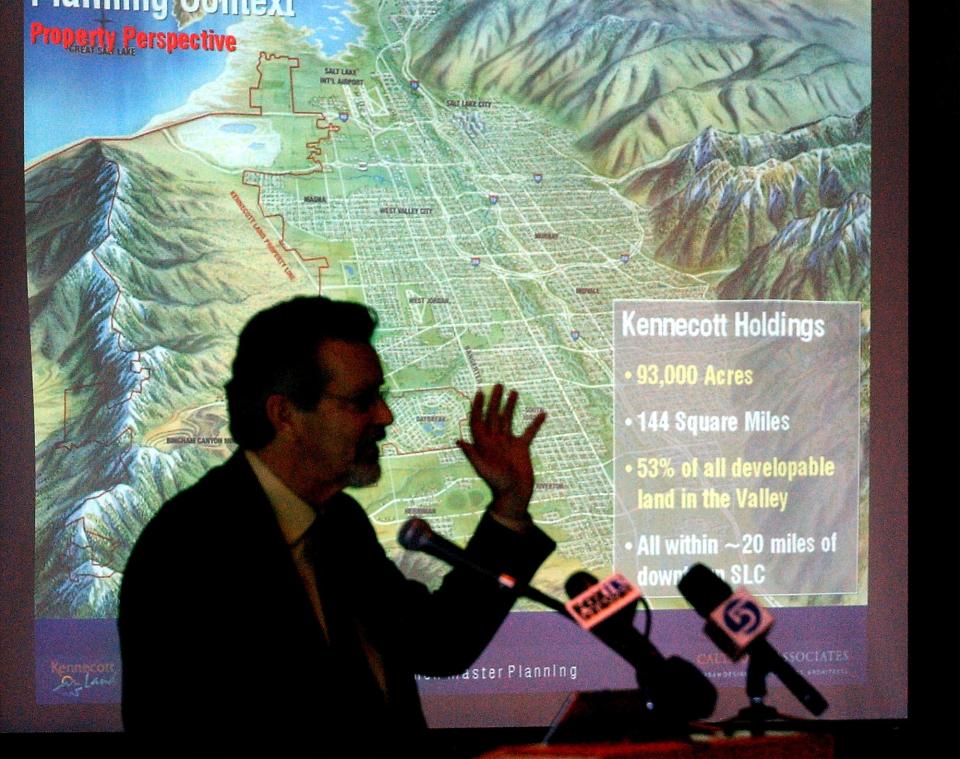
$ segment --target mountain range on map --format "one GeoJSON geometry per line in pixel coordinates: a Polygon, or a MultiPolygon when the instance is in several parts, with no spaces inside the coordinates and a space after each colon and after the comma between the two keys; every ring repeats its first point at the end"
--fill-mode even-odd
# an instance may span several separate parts
{"type": "Polygon", "coordinates": [[[652,212],[655,257],[684,271],[701,273],[736,268],[761,246],[790,247],[791,256],[750,258],[743,271],[725,277],[721,297],[802,298],[869,301],[871,90],[867,19],[839,14],[862,11],[858,6],[784,1],[693,0],[514,3],[490,0],[454,4],[418,38],[413,68],[421,78],[442,89],[488,97],[497,95],[542,109],[578,135],[577,146],[595,172],[621,180],[620,191],[652,212]]]}
{"type": "MultiPolygon", "coordinates": [[[[713,297],[857,300],[870,308],[870,112],[869,5],[771,0],[537,1],[481,0],[438,4],[414,23],[409,71],[438,98],[480,96],[533,110],[572,133],[575,158],[635,205],[649,227],[641,253],[670,268],[704,278],[713,297]]],[[[220,396],[237,332],[250,314],[276,300],[275,263],[237,222],[239,212],[217,169],[183,157],[176,140],[155,131],[132,140],[89,140],[26,168],[26,217],[37,463],[37,614],[44,617],[107,617],[114,616],[122,566],[139,531],[161,503],[225,456],[226,423],[222,403],[197,408],[192,398],[220,396]],[[165,449],[161,441],[175,435],[205,436],[212,445],[165,449]]],[[[240,52],[221,77],[223,88],[208,84],[204,97],[250,111],[244,82],[256,81],[256,56],[240,52]]],[[[289,46],[282,48],[286,21],[274,18],[261,32],[280,55],[307,54],[304,32],[289,27],[289,46]]],[[[390,12],[412,14],[413,4],[387,3],[390,12]]],[[[172,556],[171,571],[189,577],[172,556]]]]}

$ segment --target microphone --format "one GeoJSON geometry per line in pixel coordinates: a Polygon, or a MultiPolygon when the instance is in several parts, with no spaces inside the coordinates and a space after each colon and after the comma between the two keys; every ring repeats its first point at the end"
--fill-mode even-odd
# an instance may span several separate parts
{"type": "Polygon", "coordinates": [[[453,566],[465,568],[479,575],[489,578],[497,583],[500,587],[514,595],[526,597],[567,616],[568,614],[562,603],[528,585],[518,583],[516,579],[505,573],[498,573],[477,564],[469,557],[464,549],[434,532],[425,520],[418,518],[411,518],[402,525],[398,534],[398,541],[404,549],[424,552],[453,566]]]}
{"type": "Polygon", "coordinates": [[[778,653],[764,636],[773,620],[769,613],[742,595],[736,594],[728,584],[704,564],[693,565],[678,583],[678,589],[699,615],[707,620],[704,631],[713,642],[732,659],[736,660],[744,653],[751,655],[751,663],[758,663],[764,671],[775,674],[794,696],[813,714],[818,716],[826,710],[828,703],[818,691],[778,653]],[[769,620],[764,626],[761,615],[766,615],[769,620]]]}
{"type": "MultiPolygon", "coordinates": [[[[708,717],[714,711],[718,692],[705,675],[691,663],[678,657],[664,658],[648,638],[634,627],[633,623],[639,592],[630,601],[589,627],[590,632],[634,667],[639,685],[646,693],[654,711],[686,721],[708,717]]],[[[592,589],[601,592],[607,589],[590,573],[581,571],[573,574],[564,585],[569,598],[576,600],[592,589]]]]}
{"type": "MultiPolygon", "coordinates": [[[[581,626],[586,627],[597,637],[637,669],[638,674],[650,674],[662,665],[664,658],[648,639],[632,625],[639,596],[635,596],[607,617],[593,624],[581,622],[581,626]]],[[[565,583],[565,590],[569,598],[575,601],[592,589],[596,594],[602,591],[602,585],[596,577],[586,571],[578,571],[571,575],[565,583]]],[[[582,619],[586,615],[573,613],[582,619]]],[[[593,604],[582,604],[588,606],[596,606],[593,604]]]]}
{"type": "MultiPolygon", "coordinates": [[[[665,660],[649,640],[633,627],[633,613],[639,593],[631,597],[632,604],[621,609],[623,598],[596,614],[596,619],[585,625],[580,622],[587,614],[575,614],[562,603],[528,585],[520,584],[508,574],[495,572],[475,563],[462,548],[434,532],[426,520],[411,518],[400,527],[397,541],[406,549],[424,552],[453,566],[460,567],[490,579],[515,596],[524,596],[536,601],[588,629],[599,639],[634,667],[641,687],[645,684],[649,703],[647,707],[657,714],[683,721],[709,716],[713,712],[717,696],[715,688],[694,665],[676,657],[665,660]]],[[[565,588],[570,595],[576,596],[600,583],[587,572],[577,572],[568,581],[565,588]]]]}
{"type": "Polygon", "coordinates": [[[408,550],[425,552],[450,564],[466,566],[473,571],[484,575],[493,577],[507,587],[512,587],[506,576],[496,575],[492,572],[472,562],[466,555],[464,550],[450,541],[435,533],[425,520],[417,518],[411,518],[401,526],[398,536],[399,544],[408,550]]]}

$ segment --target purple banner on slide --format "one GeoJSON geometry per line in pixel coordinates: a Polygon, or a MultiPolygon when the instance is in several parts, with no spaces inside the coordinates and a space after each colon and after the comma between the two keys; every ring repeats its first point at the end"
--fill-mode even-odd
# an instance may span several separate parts
{"type": "MultiPolygon", "coordinates": [[[[592,635],[553,613],[514,613],[507,619],[493,643],[469,669],[457,676],[439,678],[417,677],[422,694],[528,693],[635,688],[634,674],[630,667],[592,635]]],[[[37,620],[36,625],[36,683],[38,704],[89,703],[119,703],[121,691],[119,647],[115,620],[37,620]]],[[[775,610],[776,622],[769,639],[781,654],[815,686],[865,683],[866,664],[866,606],[783,608],[775,610]]],[[[664,656],[679,656],[692,662],[719,687],[744,687],[747,658],[733,663],[702,634],[703,620],[687,609],[654,611],[651,633],[652,642],[664,656]]],[[[643,629],[643,615],[637,616],[636,627],[643,629]]]]}
{"type": "Polygon", "coordinates": [[[101,620],[39,619],[35,624],[36,676],[36,700],[38,704],[91,703],[119,703],[121,692],[121,668],[116,621],[111,619],[101,620]]]}
{"type": "MultiPolygon", "coordinates": [[[[512,613],[491,645],[472,666],[458,676],[441,678],[417,678],[422,694],[520,693],[625,689],[636,687],[633,670],[599,640],[558,615],[545,613],[512,613]]],[[[767,639],[794,667],[815,686],[864,683],[866,679],[866,607],[862,606],[834,607],[776,608],[774,627],[767,639]]],[[[718,688],[744,688],[747,657],[733,663],[702,633],[703,620],[690,610],[661,610],[652,615],[651,641],[664,656],[679,656],[697,665],[718,688]]],[[[642,614],[635,621],[639,630],[645,625],[642,614]]]]}

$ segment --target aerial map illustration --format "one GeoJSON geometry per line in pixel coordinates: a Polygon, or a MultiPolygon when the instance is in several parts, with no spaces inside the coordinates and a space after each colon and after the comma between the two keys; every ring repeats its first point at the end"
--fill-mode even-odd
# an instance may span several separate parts
{"type": "MultiPolygon", "coordinates": [[[[25,159],[26,219],[36,445],[36,614],[43,618],[113,618],[126,558],[140,531],[162,503],[233,453],[223,395],[237,334],[251,314],[279,300],[314,293],[367,303],[380,315],[376,338],[396,419],[383,445],[384,476],[377,485],[357,492],[388,552],[410,574],[438,583],[443,565],[399,549],[396,530],[411,516],[425,517],[436,531],[461,542],[471,534],[489,496],[454,442],[466,434],[469,402],[476,390],[500,382],[520,390],[522,419],[549,413],[534,449],[538,480],[530,512],[559,544],[536,584],[560,596],[566,576],[582,568],[601,576],[614,572],[614,300],[792,300],[860,303],[859,447],[864,451],[868,434],[871,187],[870,3],[811,0],[361,0],[281,4],[295,15],[232,16],[174,9],[162,29],[233,36],[236,50],[157,49],[124,34],[124,27],[162,28],[150,15],[111,12],[116,41],[103,91],[91,89],[89,108],[60,106],[62,129],[29,110],[43,87],[26,81],[27,132],[46,132],[25,159]],[[96,113],[125,111],[125,99],[143,104],[125,131],[94,120],[96,113]],[[199,79],[178,72],[196,63],[207,72],[199,79]]],[[[30,23],[97,28],[99,12],[47,8],[42,18],[25,11],[25,61],[43,53],[67,65],[95,67],[98,53],[31,42],[30,23]]],[[[866,573],[868,461],[860,459],[855,571],[866,573]]],[[[189,582],[191,569],[170,556],[171,582],[189,582]]],[[[808,594],[789,603],[820,603],[808,594]]]]}

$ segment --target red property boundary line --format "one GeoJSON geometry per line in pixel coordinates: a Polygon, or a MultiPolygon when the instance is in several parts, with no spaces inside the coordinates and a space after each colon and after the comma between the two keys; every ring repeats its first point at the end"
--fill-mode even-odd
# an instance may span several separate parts
{"type": "Polygon", "coordinates": [[[307,170],[283,172],[271,172],[247,170],[243,172],[242,185],[250,187],[256,187],[258,191],[257,206],[264,219],[279,219],[280,233],[279,244],[284,251],[296,254],[302,263],[318,263],[318,291],[322,292],[322,279],[323,271],[330,268],[329,259],[325,256],[306,257],[299,249],[288,244],[286,240],[286,221],[282,213],[267,214],[262,201],[262,185],[247,181],[247,175],[253,173],[271,177],[310,176],[324,171],[322,158],[323,150],[321,143],[333,141],[333,134],[341,131],[341,127],[331,122],[323,111],[302,111],[297,109],[295,99],[294,71],[300,68],[300,58],[280,55],[260,51],[257,68],[259,76],[256,86],[249,88],[248,95],[248,105],[262,117],[263,113],[263,105],[255,105],[253,101],[254,93],[262,88],[263,76],[262,63],[287,61],[290,99],[290,112],[295,115],[315,116],[315,126],[318,130],[327,134],[305,144],[308,161],[317,164],[317,168],[307,170]]]}
{"type": "MultiPolygon", "coordinates": [[[[454,450],[458,448],[455,444],[433,448],[427,448],[419,450],[403,451],[393,442],[383,443],[383,451],[392,450],[391,455],[395,457],[413,456],[454,450]]],[[[397,393],[396,396],[409,395],[419,393],[435,393],[452,392],[466,400],[472,400],[472,398],[457,388],[452,386],[420,389],[414,389],[401,393],[397,393]]],[[[461,438],[464,438],[468,417],[462,415],[456,422],[461,438]]]]}
{"type": "MultiPolygon", "coordinates": [[[[259,172],[267,176],[306,176],[323,172],[322,153],[322,142],[329,142],[340,129],[338,125],[331,123],[323,112],[298,111],[295,104],[294,71],[300,67],[300,58],[271,54],[261,50],[257,65],[258,79],[255,86],[248,88],[248,101],[251,111],[216,111],[199,114],[158,126],[135,135],[116,137],[92,137],[76,142],[25,167],[24,174],[70,151],[88,143],[105,142],[130,142],[202,119],[221,116],[262,117],[262,107],[253,104],[254,93],[262,88],[263,76],[262,63],[272,61],[288,61],[288,75],[290,82],[290,110],[295,115],[317,116],[316,128],[328,134],[304,145],[308,150],[307,160],[317,164],[317,168],[301,171],[271,173],[259,172]]],[[[117,346],[120,351],[131,355],[131,363],[140,364],[138,385],[125,397],[110,408],[129,401],[142,392],[144,383],[151,379],[150,368],[143,366],[141,352],[124,349],[122,345],[123,333],[116,324],[116,313],[123,291],[121,284],[96,254],[91,252],[92,258],[113,283],[117,291],[110,313],[110,329],[117,337],[117,346]]],[[[286,221],[282,214],[267,214],[262,203],[262,186],[246,180],[246,170],[241,180],[243,185],[258,188],[257,206],[264,219],[279,219],[281,249],[294,254],[304,263],[318,263],[318,286],[322,291],[322,271],[331,267],[326,256],[307,257],[286,242],[286,221]]],[[[68,398],[70,393],[105,384],[105,381],[67,387],[63,393],[62,439],[55,444],[55,449],[71,451],[88,444],[102,444],[106,441],[94,438],[76,441],[68,440],[67,425],[69,417],[68,398]]],[[[93,249],[100,247],[112,234],[112,215],[119,188],[120,168],[118,162],[107,159],[115,171],[114,184],[106,217],[106,234],[93,249]]],[[[128,425],[111,443],[127,437],[126,449],[132,446],[134,430],[128,425]]]]}
{"type": "MultiPolygon", "coordinates": [[[[96,579],[106,579],[115,575],[116,571],[108,568],[107,562],[120,542],[104,534],[88,528],[86,524],[86,517],[81,516],[66,523],[64,527],[68,529],[79,523],[79,527],[88,538],[92,536],[106,544],[105,548],[99,549],[92,544],[84,545],[80,544],[71,536],[70,540],[73,546],[83,551],[87,552],[90,563],[93,567],[105,569],[102,573],[92,572],[79,572],[75,570],[70,570],[69,579],[75,583],[81,582],[81,578],[88,577],[96,579]],[[99,550],[105,554],[104,561],[97,561],[93,555],[99,550]]],[[[89,497],[82,502],[80,507],[87,502],[109,493],[112,488],[89,497]]]]}
{"type": "MultiPolygon", "coordinates": [[[[110,330],[116,335],[118,351],[129,355],[131,366],[138,363],[139,367],[136,372],[140,377],[138,384],[128,395],[109,407],[111,409],[132,400],[134,396],[142,393],[144,383],[150,380],[151,374],[149,367],[144,367],[140,351],[124,349],[122,345],[123,334],[116,323],[116,313],[123,291],[119,282],[93,250],[103,245],[112,235],[112,216],[119,187],[120,175],[120,167],[116,162],[107,160],[115,170],[114,185],[106,215],[106,232],[103,239],[99,240],[90,253],[91,257],[111,281],[117,291],[110,311],[109,324],[110,330]]],[[[62,439],[54,445],[55,450],[71,451],[85,445],[94,444],[114,443],[127,436],[128,440],[124,448],[128,449],[132,446],[134,430],[128,425],[115,439],[108,441],[94,438],[72,442],[68,439],[67,428],[68,418],[68,397],[70,393],[93,387],[107,385],[101,381],[69,387],[63,391],[62,439]]]]}
{"type": "MultiPolygon", "coordinates": [[[[263,117],[263,108],[253,103],[254,93],[261,89],[263,80],[262,63],[273,61],[288,61],[288,75],[290,82],[290,110],[293,115],[316,116],[315,127],[321,131],[327,131],[327,136],[305,143],[308,161],[317,164],[317,168],[302,171],[280,172],[255,172],[268,176],[306,176],[323,172],[322,147],[320,143],[331,141],[333,134],[341,130],[340,126],[330,122],[325,113],[318,111],[301,111],[296,109],[295,100],[294,70],[300,67],[300,57],[285,56],[260,51],[256,68],[258,75],[257,85],[248,88],[248,104],[251,111],[210,111],[160,125],[135,135],[85,138],[50,154],[25,167],[24,174],[66,153],[89,143],[106,142],[130,142],[207,118],[228,116],[241,117],[263,117]]],[[[241,185],[258,188],[257,205],[264,219],[280,218],[280,236],[279,243],[284,252],[295,253],[302,263],[318,263],[318,290],[322,291],[322,271],[330,268],[327,256],[308,257],[286,242],[286,222],[282,214],[267,214],[262,204],[262,187],[245,179],[248,170],[244,170],[241,185]]],[[[110,209],[116,196],[116,185],[110,209]]],[[[98,260],[106,273],[113,278],[98,260]]],[[[117,172],[119,181],[119,166],[117,172]]]]}

